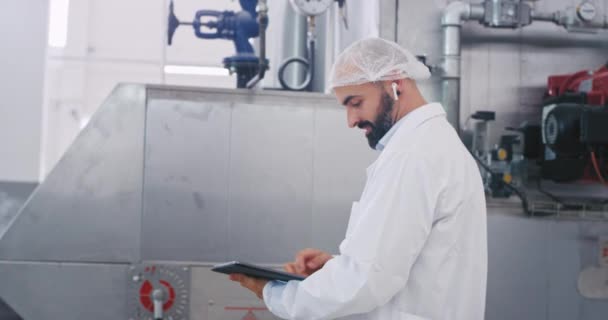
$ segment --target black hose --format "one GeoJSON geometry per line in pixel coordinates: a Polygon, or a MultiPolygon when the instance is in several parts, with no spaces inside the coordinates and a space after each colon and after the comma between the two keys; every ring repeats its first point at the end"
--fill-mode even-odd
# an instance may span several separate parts
{"type": "Polygon", "coordinates": [[[555,202],[560,203],[558,204],[563,204],[563,201],[559,198],[551,193],[545,190],[544,189],[542,186],[542,178],[543,177],[539,176],[536,181],[537,183],[537,188],[539,192],[550,198],[555,202]]]}
{"type": "Polygon", "coordinates": [[[307,57],[303,58],[299,57],[293,57],[288,59],[283,62],[278,71],[278,78],[281,85],[284,89],[294,91],[312,91],[312,80],[314,79],[314,75],[315,67],[314,69],[315,59],[315,40],[308,40],[307,57]],[[285,81],[284,77],[284,73],[287,67],[291,64],[296,62],[303,64],[307,69],[307,74],[305,79],[303,83],[297,86],[292,87],[285,81]]]}

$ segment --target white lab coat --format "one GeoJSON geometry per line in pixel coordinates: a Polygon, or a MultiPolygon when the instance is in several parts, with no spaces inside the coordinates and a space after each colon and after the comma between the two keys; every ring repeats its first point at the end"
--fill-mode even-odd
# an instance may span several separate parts
{"type": "Polygon", "coordinates": [[[340,254],[331,260],[320,270],[302,282],[292,281],[283,287],[268,285],[264,291],[265,302],[271,312],[284,319],[403,319],[480,320],[484,319],[487,266],[487,239],[485,197],[478,167],[445,117],[445,113],[440,104],[428,104],[408,114],[376,161],[367,170],[367,181],[360,200],[353,205],[345,239],[340,246],[340,254]]]}

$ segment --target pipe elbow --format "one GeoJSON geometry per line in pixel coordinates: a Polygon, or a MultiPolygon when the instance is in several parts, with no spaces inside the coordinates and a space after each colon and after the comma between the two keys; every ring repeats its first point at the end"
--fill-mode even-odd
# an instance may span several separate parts
{"type": "Polygon", "coordinates": [[[449,4],[444,10],[442,16],[442,26],[460,26],[463,20],[467,20],[471,14],[471,4],[460,1],[454,1],[449,4]]]}

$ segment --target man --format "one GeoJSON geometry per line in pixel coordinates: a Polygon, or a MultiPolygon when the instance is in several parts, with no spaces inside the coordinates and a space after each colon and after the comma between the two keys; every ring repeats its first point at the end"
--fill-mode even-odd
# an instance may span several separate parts
{"type": "Polygon", "coordinates": [[[286,270],[309,276],[306,280],[286,283],[264,281],[234,274],[230,277],[263,298],[270,311],[278,317],[286,319],[445,319],[480,320],[484,318],[487,267],[486,214],[484,193],[478,167],[447,120],[442,105],[435,103],[427,104],[414,81],[430,78],[430,72],[411,53],[394,43],[376,38],[368,38],[354,43],[338,57],[331,74],[331,85],[339,102],[346,107],[348,126],[364,129],[370,146],[380,151],[379,157],[367,170],[367,181],[360,200],[353,205],[345,239],[340,246],[340,255],[332,256],[318,250],[308,249],[299,253],[295,261],[286,265],[286,270]]]}

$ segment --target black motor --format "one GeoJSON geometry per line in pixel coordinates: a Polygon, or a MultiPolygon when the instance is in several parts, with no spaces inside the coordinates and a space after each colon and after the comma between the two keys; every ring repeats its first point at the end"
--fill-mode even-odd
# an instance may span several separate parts
{"type": "Polygon", "coordinates": [[[541,165],[541,177],[558,182],[569,182],[582,178],[589,163],[591,152],[597,153],[601,159],[607,159],[608,143],[608,107],[591,106],[573,103],[550,104],[543,108],[543,117],[541,130],[543,143],[545,147],[542,154],[541,165]]]}

